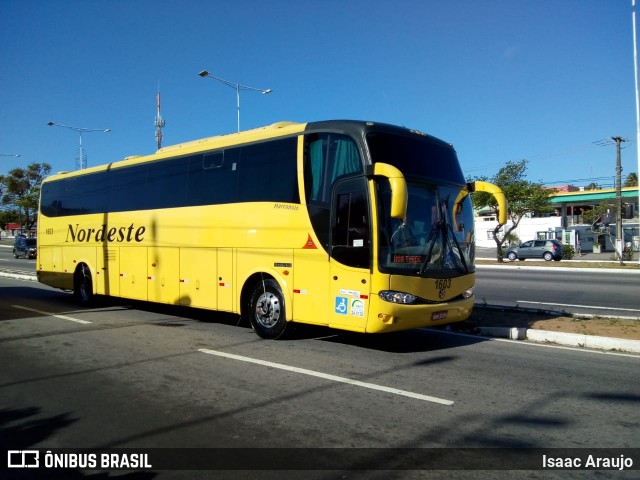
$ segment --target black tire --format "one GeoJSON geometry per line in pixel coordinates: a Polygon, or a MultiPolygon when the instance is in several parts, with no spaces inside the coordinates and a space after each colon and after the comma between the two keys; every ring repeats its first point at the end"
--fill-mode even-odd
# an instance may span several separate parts
{"type": "Polygon", "coordinates": [[[554,258],[552,253],[550,252],[545,252],[543,256],[544,260],[547,261],[552,261],[553,259],[554,258]]]}
{"type": "Polygon", "coordinates": [[[78,267],[74,275],[74,289],[73,293],[75,300],[83,304],[90,303],[93,299],[93,285],[90,268],[85,264],[78,265],[78,267]]]}
{"type": "Polygon", "coordinates": [[[251,326],[258,336],[265,339],[278,339],[284,332],[287,325],[286,319],[284,298],[281,290],[277,282],[272,279],[267,279],[257,283],[254,287],[249,298],[248,307],[248,315],[251,326]]]}
{"type": "Polygon", "coordinates": [[[517,256],[515,252],[509,252],[508,257],[509,260],[512,261],[513,261],[517,260],[517,256]]]}

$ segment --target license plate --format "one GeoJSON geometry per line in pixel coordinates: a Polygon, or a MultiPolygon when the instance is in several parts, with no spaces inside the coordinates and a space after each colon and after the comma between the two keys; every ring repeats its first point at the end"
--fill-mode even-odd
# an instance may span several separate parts
{"type": "Polygon", "coordinates": [[[431,320],[433,321],[438,320],[442,320],[447,318],[448,316],[448,311],[441,311],[437,312],[434,312],[432,315],[431,320]]]}

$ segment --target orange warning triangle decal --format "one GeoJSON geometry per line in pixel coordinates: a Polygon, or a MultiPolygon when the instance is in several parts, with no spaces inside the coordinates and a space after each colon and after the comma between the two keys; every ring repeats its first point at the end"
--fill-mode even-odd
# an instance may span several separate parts
{"type": "Polygon", "coordinates": [[[309,233],[308,235],[308,239],[304,246],[301,248],[306,249],[317,249],[317,248],[313,240],[310,235],[309,233]]]}

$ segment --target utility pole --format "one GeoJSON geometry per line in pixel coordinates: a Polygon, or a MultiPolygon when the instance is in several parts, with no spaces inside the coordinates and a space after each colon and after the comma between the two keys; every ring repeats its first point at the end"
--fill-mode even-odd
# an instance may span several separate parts
{"type": "Polygon", "coordinates": [[[624,239],[622,224],[622,205],[621,182],[621,175],[622,171],[621,162],[621,143],[626,141],[620,137],[611,137],[616,143],[617,156],[616,165],[616,201],[617,205],[616,222],[616,243],[615,247],[619,257],[620,265],[623,265],[624,239]]]}

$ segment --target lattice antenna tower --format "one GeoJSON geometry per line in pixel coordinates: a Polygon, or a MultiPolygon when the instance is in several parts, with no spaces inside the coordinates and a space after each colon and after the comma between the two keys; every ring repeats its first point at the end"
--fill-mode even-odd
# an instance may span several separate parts
{"type": "Polygon", "coordinates": [[[165,120],[161,116],[161,111],[160,88],[158,83],[158,91],[156,97],[157,110],[154,124],[156,128],[155,136],[157,143],[157,147],[159,150],[162,146],[162,139],[163,137],[162,130],[165,126],[165,120]]]}

